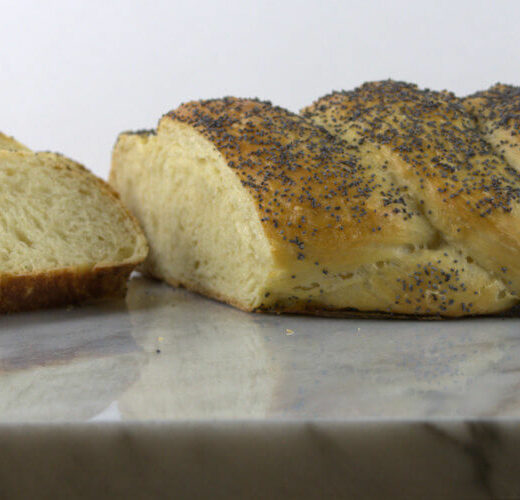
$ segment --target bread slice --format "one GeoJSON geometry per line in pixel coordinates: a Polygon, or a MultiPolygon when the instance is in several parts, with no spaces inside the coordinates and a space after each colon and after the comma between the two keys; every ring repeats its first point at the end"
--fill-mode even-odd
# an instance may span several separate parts
{"type": "Polygon", "coordinates": [[[0,312],[10,312],[75,303],[88,299],[122,294],[126,287],[126,282],[131,270],[147,256],[147,243],[137,222],[127,211],[111,188],[80,165],[60,155],[51,153],[32,153],[15,141],[3,139],[3,146],[13,149],[0,149],[0,231],[2,235],[0,242],[0,312]]]}
{"type": "Polygon", "coordinates": [[[487,90],[476,93],[464,99],[464,106],[477,122],[484,137],[493,147],[516,171],[520,173],[520,87],[501,84],[497,84],[487,90]]]}
{"type": "Polygon", "coordinates": [[[14,150],[27,151],[31,151],[26,146],[20,143],[15,139],[0,132],[0,149],[14,150]]]}
{"type": "Polygon", "coordinates": [[[234,305],[245,310],[343,315],[372,313],[454,317],[472,314],[487,314],[505,310],[518,303],[512,288],[447,239],[431,221],[414,194],[393,175],[384,160],[351,146],[310,121],[264,101],[231,98],[186,103],[163,117],[155,131],[120,134],[114,149],[110,181],[142,225],[152,248],[143,268],[150,274],[176,286],[181,285],[234,305]]]}

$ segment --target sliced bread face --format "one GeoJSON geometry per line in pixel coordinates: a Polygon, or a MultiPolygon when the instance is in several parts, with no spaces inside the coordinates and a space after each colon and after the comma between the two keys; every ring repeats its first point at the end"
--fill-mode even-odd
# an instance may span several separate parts
{"type": "Polygon", "coordinates": [[[183,286],[249,310],[257,307],[266,291],[266,281],[277,274],[270,246],[266,238],[253,202],[234,173],[229,168],[226,161],[213,145],[192,128],[181,123],[171,124],[176,130],[159,134],[124,134],[120,136],[114,154],[110,182],[122,195],[124,201],[140,222],[151,245],[149,256],[143,266],[144,271],[175,286],[183,286]]]}
{"type": "Polygon", "coordinates": [[[114,149],[110,181],[142,225],[152,249],[144,265],[146,272],[171,284],[183,286],[250,311],[345,315],[370,314],[445,317],[495,313],[509,309],[519,301],[507,285],[450,242],[426,217],[418,203],[389,172],[384,158],[360,154],[360,148],[348,144],[306,119],[265,102],[245,99],[228,98],[188,103],[163,117],[156,131],[121,134],[114,149]]]}
{"type": "Polygon", "coordinates": [[[80,165],[60,155],[52,153],[36,153],[14,148],[0,150],[0,270],[0,312],[9,312],[76,303],[88,299],[117,295],[124,292],[129,274],[136,265],[143,261],[147,253],[147,244],[138,223],[128,212],[111,188],[80,165]]]}

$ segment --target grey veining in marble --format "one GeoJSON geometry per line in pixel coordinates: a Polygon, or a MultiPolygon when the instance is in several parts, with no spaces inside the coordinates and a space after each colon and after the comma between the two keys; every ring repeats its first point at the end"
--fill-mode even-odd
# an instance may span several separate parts
{"type": "Polygon", "coordinates": [[[474,319],[442,322],[342,319],[248,314],[187,292],[134,276],[126,299],[69,309],[8,316],[0,318],[0,495],[7,490],[12,498],[30,498],[45,484],[51,498],[60,487],[72,498],[89,491],[97,499],[103,490],[108,497],[162,498],[154,488],[179,492],[179,498],[243,498],[255,487],[253,498],[464,498],[520,498],[520,319],[474,319]],[[105,479],[92,492],[81,477],[86,470],[105,479]],[[38,480],[15,484],[22,468],[38,480]],[[52,472],[61,468],[75,479],[65,483],[52,472]],[[129,466],[140,472],[134,478],[124,472],[129,466]]]}
{"type": "Polygon", "coordinates": [[[433,424],[413,421],[359,421],[271,422],[221,421],[97,424],[14,426],[0,426],[0,494],[7,499],[59,498],[126,499],[284,499],[421,499],[520,499],[520,432],[516,423],[446,421],[433,424]]]}

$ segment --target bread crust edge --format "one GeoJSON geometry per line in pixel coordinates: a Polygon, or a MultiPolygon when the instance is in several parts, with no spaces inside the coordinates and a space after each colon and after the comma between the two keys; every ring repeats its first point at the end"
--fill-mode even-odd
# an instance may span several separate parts
{"type": "Polygon", "coordinates": [[[21,275],[5,275],[0,278],[0,313],[10,313],[77,304],[90,300],[112,297],[124,297],[126,291],[128,278],[135,266],[135,262],[112,266],[108,265],[82,270],[71,268],[21,275]]]}
{"type": "Polygon", "coordinates": [[[276,307],[266,308],[258,307],[252,308],[227,296],[217,293],[199,285],[191,283],[178,281],[171,278],[161,277],[146,269],[139,269],[144,276],[163,282],[174,288],[181,288],[218,302],[226,304],[246,313],[252,313],[272,315],[280,315],[284,314],[344,319],[375,319],[385,320],[389,319],[411,321],[415,320],[422,321],[437,321],[492,318],[520,318],[520,305],[516,305],[509,309],[500,312],[476,315],[461,314],[460,316],[435,314],[427,315],[412,315],[379,311],[362,311],[348,308],[342,309],[330,309],[309,305],[305,306],[300,303],[292,305],[280,305],[276,307]]]}

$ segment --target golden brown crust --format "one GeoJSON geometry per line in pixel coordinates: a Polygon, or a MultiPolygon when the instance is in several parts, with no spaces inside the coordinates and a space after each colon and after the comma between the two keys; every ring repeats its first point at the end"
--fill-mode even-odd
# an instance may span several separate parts
{"type": "Polygon", "coordinates": [[[170,119],[189,124],[211,142],[227,161],[253,199],[266,234],[275,244],[279,259],[297,260],[315,265],[327,273],[326,264],[345,263],[349,256],[360,259],[369,246],[378,247],[414,243],[413,238],[423,229],[413,227],[417,210],[399,188],[379,176],[373,166],[361,160],[355,149],[350,149],[345,143],[309,121],[284,109],[262,101],[228,97],[221,99],[190,102],[167,114],[160,122],[159,133],[170,119]]]}
{"type": "Polygon", "coordinates": [[[25,275],[0,275],[0,313],[9,313],[78,303],[93,299],[124,296],[127,280],[134,267],[133,263],[117,266],[103,267],[86,270],[68,269],[63,269],[41,273],[33,273],[25,275]]]}
{"type": "Polygon", "coordinates": [[[465,110],[460,99],[449,93],[418,89],[414,84],[389,81],[367,83],[352,91],[335,92],[322,98],[304,110],[303,115],[357,146],[362,154],[370,154],[383,160],[402,185],[406,185],[422,207],[424,215],[449,243],[458,245],[482,266],[503,281],[513,293],[518,294],[520,290],[520,177],[484,140],[476,123],[465,110]]]}
{"type": "Polygon", "coordinates": [[[486,90],[477,92],[465,98],[463,103],[467,110],[478,118],[486,122],[486,129],[491,132],[494,129],[505,129],[510,131],[512,136],[516,137],[520,136],[520,87],[498,83],[486,90]]]}
{"type": "Polygon", "coordinates": [[[520,87],[501,84],[497,84],[485,91],[478,92],[464,99],[463,103],[470,114],[476,119],[485,138],[494,148],[496,152],[508,161],[513,168],[520,172],[520,87]]]}
{"type": "MultiPolygon", "coordinates": [[[[518,206],[520,199],[519,176],[507,169],[506,165],[482,139],[480,132],[457,98],[452,94],[443,92],[421,91],[414,85],[391,81],[366,83],[354,91],[334,93],[323,98],[305,110],[304,115],[317,121],[341,137],[348,136],[362,144],[369,142],[388,153],[388,157],[397,156],[405,166],[402,172],[408,176],[417,176],[424,188],[433,187],[435,199],[443,210],[458,212],[472,222],[481,226],[518,206]],[[496,182],[492,182],[494,175],[499,175],[496,182]]],[[[520,234],[515,236],[515,245],[520,241],[520,234]]]]}

